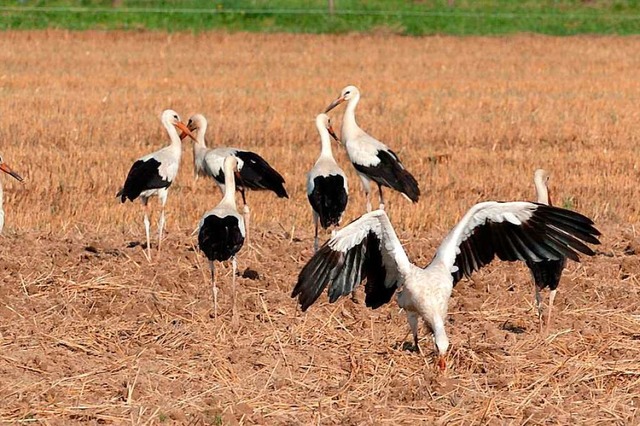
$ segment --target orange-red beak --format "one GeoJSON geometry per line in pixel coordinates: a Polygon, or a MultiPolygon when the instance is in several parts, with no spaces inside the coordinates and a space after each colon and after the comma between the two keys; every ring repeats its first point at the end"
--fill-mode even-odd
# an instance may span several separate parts
{"type": "Polygon", "coordinates": [[[184,123],[180,122],[178,122],[174,124],[174,126],[183,132],[180,135],[180,139],[184,139],[188,135],[192,140],[197,142],[197,139],[184,123]]]}
{"type": "Polygon", "coordinates": [[[333,138],[335,141],[340,143],[341,142],[339,138],[337,137],[335,132],[332,126],[330,124],[327,129],[329,133],[333,138]]]}
{"type": "Polygon", "coordinates": [[[442,372],[446,370],[446,358],[444,355],[440,355],[439,357],[438,355],[437,365],[440,371],[442,372]]]}
{"type": "Polygon", "coordinates": [[[23,179],[19,174],[12,170],[9,166],[4,163],[0,163],[0,170],[10,175],[22,183],[23,179]]]}
{"type": "Polygon", "coordinates": [[[345,99],[343,96],[341,96],[335,100],[325,109],[324,113],[327,113],[346,100],[345,99]]]}

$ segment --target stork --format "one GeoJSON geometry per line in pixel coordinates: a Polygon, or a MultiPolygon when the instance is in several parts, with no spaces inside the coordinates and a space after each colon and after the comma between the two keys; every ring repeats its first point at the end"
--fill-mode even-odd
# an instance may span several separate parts
{"type": "Polygon", "coordinates": [[[178,172],[181,156],[181,140],[176,129],[179,129],[195,140],[195,137],[183,122],[175,111],[168,109],[161,114],[161,121],[169,135],[171,141],[170,145],[157,151],[142,157],[134,162],[128,174],[123,187],[119,191],[116,196],[120,197],[122,204],[128,199],[132,201],[140,197],[144,210],[144,222],[147,245],[147,257],[151,260],[150,247],[150,227],[148,201],[151,196],[157,195],[161,205],[161,213],[158,226],[158,249],[160,249],[165,221],[165,208],[169,188],[173,182],[178,172]]]}
{"type": "MultiPolygon", "coordinates": [[[[248,228],[249,215],[250,211],[246,202],[245,189],[258,190],[266,190],[274,192],[280,198],[289,198],[284,185],[284,178],[259,155],[253,152],[231,147],[222,147],[211,149],[207,148],[205,135],[208,124],[206,118],[201,114],[196,114],[189,118],[187,126],[196,137],[193,150],[195,177],[202,176],[210,176],[216,183],[222,192],[225,193],[225,175],[223,169],[223,164],[226,157],[233,156],[237,159],[237,167],[240,178],[237,187],[241,193],[243,201],[243,215],[248,228]]],[[[187,137],[183,132],[181,138],[187,137]]]]}
{"type": "Polygon", "coordinates": [[[321,140],[322,149],[319,157],[307,175],[307,196],[312,208],[315,228],[314,251],[318,251],[318,225],[320,224],[324,230],[333,225],[338,225],[346,208],[348,200],[348,192],[347,177],[334,158],[332,152],[330,135],[337,139],[331,125],[329,117],[325,114],[319,114],[315,121],[321,140]]]}
{"type": "Polygon", "coordinates": [[[217,317],[217,289],[215,277],[215,268],[214,261],[224,261],[232,259],[232,317],[236,319],[236,290],[235,286],[237,265],[236,254],[242,248],[246,234],[243,216],[238,213],[235,198],[235,184],[234,173],[238,166],[238,160],[233,156],[229,156],[224,159],[223,170],[225,178],[224,187],[224,197],[215,208],[205,213],[199,222],[198,231],[198,246],[208,259],[211,274],[212,290],[214,305],[214,316],[217,317]]]}
{"type": "Polygon", "coordinates": [[[383,185],[399,192],[414,203],[418,202],[420,191],[417,181],[405,168],[396,154],[383,143],[369,135],[358,126],[355,116],[355,110],[360,98],[360,92],[356,86],[347,86],[342,91],[339,97],[328,106],[325,111],[325,114],[347,100],[347,105],[344,113],[341,134],[342,140],[345,144],[349,158],[361,179],[367,200],[367,211],[371,212],[371,203],[370,196],[371,186],[369,182],[373,181],[377,184],[379,192],[380,209],[384,209],[384,203],[382,191],[383,185]]]}
{"type": "MultiPolygon", "coordinates": [[[[539,327],[539,331],[542,332],[542,309],[541,291],[548,286],[549,290],[549,301],[547,317],[547,332],[551,323],[552,308],[561,276],[566,263],[566,257],[562,257],[554,260],[527,261],[534,283],[535,291],[535,299],[538,313],[539,327]]],[[[549,173],[542,169],[537,169],[534,174],[534,183],[536,191],[538,203],[546,205],[552,205],[548,189],[549,173]]]]}
{"type": "MultiPolygon", "coordinates": [[[[0,155],[0,170],[10,175],[22,183],[23,179],[19,174],[14,171],[4,162],[2,157],[0,155]]],[[[5,214],[3,208],[3,188],[0,180],[0,233],[1,235],[4,225],[4,218],[5,214]]]]}
{"type": "Polygon", "coordinates": [[[365,293],[365,304],[374,309],[388,303],[397,290],[397,304],[406,311],[416,350],[418,350],[418,322],[421,317],[433,334],[438,358],[437,364],[443,371],[446,367],[446,353],[449,346],[445,325],[449,299],[454,285],[462,278],[490,263],[496,257],[509,261],[522,260],[526,261],[557,260],[565,256],[579,262],[578,253],[593,255],[593,251],[585,243],[600,244],[596,236],[600,234],[589,218],[572,211],[530,202],[501,202],[489,201],[474,205],[443,240],[429,265],[422,269],[410,262],[385,212],[380,209],[366,214],[337,232],[308,262],[300,272],[291,297],[297,297],[302,310],[307,310],[327,286],[330,304],[350,292],[366,278],[365,293]]]}

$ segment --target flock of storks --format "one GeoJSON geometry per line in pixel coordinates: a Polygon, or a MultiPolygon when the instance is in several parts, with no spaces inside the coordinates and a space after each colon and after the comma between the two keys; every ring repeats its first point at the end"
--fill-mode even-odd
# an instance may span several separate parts
{"type": "MultiPolygon", "coordinates": [[[[543,323],[540,290],[550,288],[547,324],[549,328],[554,297],[567,257],[578,262],[580,253],[591,256],[595,252],[586,244],[599,244],[599,232],[590,219],[576,212],[551,205],[547,189],[548,173],[540,169],[535,172],[534,181],[538,197],[537,202],[483,202],[473,205],[443,240],[430,263],[423,269],[410,262],[384,209],[383,187],[393,188],[415,204],[421,195],[418,183],[391,149],[362,130],[356,122],[355,111],[361,92],[354,86],[349,86],[315,119],[322,146],[320,156],[307,175],[307,196],[312,208],[315,228],[314,254],[301,271],[292,293],[305,312],[327,288],[330,303],[352,292],[364,280],[365,305],[374,309],[386,304],[397,293],[397,304],[406,311],[416,350],[419,350],[418,327],[420,317],[433,333],[439,369],[446,368],[445,358],[449,344],[445,328],[448,303],[454,285],[464,276],[468,276],[496,258],[508,261],[525,261],[533,276],[540,331],[543,323]],[[330,239],[319,248],[318,227],[326,229],[339,224],[348,202],[347,177],[332,155],[331,137],[344,144],[349,158],[361,180],[366,196],[366,213],[340,230],[334,230],[330,239]],[[347,103],[342,122],[341,138],[336,136],[327,113],[343,102],[347,103]],[[378,186],[379,208],[371,212],[371,182],[378,186]]],[[[223,197],[217,206],[203,214],[198,227],[198,246],[209,261],[215,316],[217,316],[217,292],[214,262],[231,260],[233,266],[232,281],[232,318],[236,319],[236,255],[244,243],[249,225],[250,212],[244,190],[271,190],[279,197],[288,198],[283,177],[257,153],[230,147],[208,148],[206,142],[207,121],[202,114],[193,115],[185,125],[175,111],[165,110],[160,118],[172,141],[169,146],[140,158],[132,165],[122,188],[117,195],[122,201],[140,199],[145,210],[146,256],[151,259],[148,199],[157,194],[162,209],[158,223],[158,249],[161,245],[165,218],[164,210],[169,189],[178,172],[182,151],[182,139],[193,139],[194,168],[197,175],[213,178],[223,192],[223,197]],[[242,215],[236,208],[236,189],[241,192],[243,203],[242,215]]],[[[20,176],[11,170],[0,158],[0,169],[21,180],[20,176]]],[[[4,221],[0,185],[0,232],[4,221]]]]}

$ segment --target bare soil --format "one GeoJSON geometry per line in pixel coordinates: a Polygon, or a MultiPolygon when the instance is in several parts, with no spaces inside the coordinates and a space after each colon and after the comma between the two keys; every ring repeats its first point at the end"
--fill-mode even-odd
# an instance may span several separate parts
{"type": "MultiPolygon", "coordinates": [[[[57,424],[409,424],[637,424],[640,420],[640,306],[639,167],[640,38],[609,37],[553,38],[527,35],[504,38],[224,34],[49,32],[5,32],[0,40],[1,154],[26,179],[23,185],[4,175],[6,225],[0,248],[0,422],[57,424]],[[312,254],[312,228],[304,177],[320,150],[313,120],[346,84],[358,84],[363,94],[357,116],[362,127],[391,146],[418,179],[424,194],[416,206],[389,192],[388,212],[412,260],[425,265],[448,230],[473,203],[483,200],[533,199],[533,169],[543,167],[550,171],[553,202],[593,217],[603,236],[596,257],[569,264],[559,288],[550,334],[538,333],[531,280],[524,265],[496,262],[454,288],[447,328],[451,341],[448,370],[440,375],[433,365],[431,336],[422,329],[423,355],[412,351],[405,316],[394,303],[374,311],[347,298],[330,306],[325,296],[304,315],[289,296],[299,271],[312,254]],[[121,205],[115,196],[133,160],[168,143],[158,118],[164,108],[174,108],[185,119],[199,111],[210,119],[210,145],[232,145],[256,150],[284,175],[291,199],[283,201],[263,192],[249,194],[252,216],[249,242],[239,254],[238,322],[231,322],[231,265],[218,267],[221,314],[213,318],[208,268],[192,234],[201,215],[221,198],[211,182],[193,179],[189,143],[185,143],[182,169],[168,196],[168,237],[149,263],[142,254],[142,209],[138,203],[121,205]]],[[[333,150],[350,177],[350,203],[344,222],[354,219],[365,209],[360,185],[341,147],[333,150]]],[[[333,114],[338,129],[342,112],[333,114]]]]}

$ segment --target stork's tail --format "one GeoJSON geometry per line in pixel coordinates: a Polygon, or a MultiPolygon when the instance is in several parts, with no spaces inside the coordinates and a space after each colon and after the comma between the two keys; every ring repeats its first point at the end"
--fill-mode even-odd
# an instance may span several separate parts
{"type": "Polygon", "coordinates": [[[409,173],[405,168],[397,167],[395,171],[396,177],[397,187],[393,187],[408,197],[412,202],[417,203],[420,195],[420,191],[418,183],[411,173],[409,173]]]}
{"type": "Polygon", "coordinates": [[[126,196],[124,193],[124,188],[122,188],[117,192],[116,197],[119,198],[120,198],[122,204],[123,203],[125,202],[127,197],[126,196]]]}

